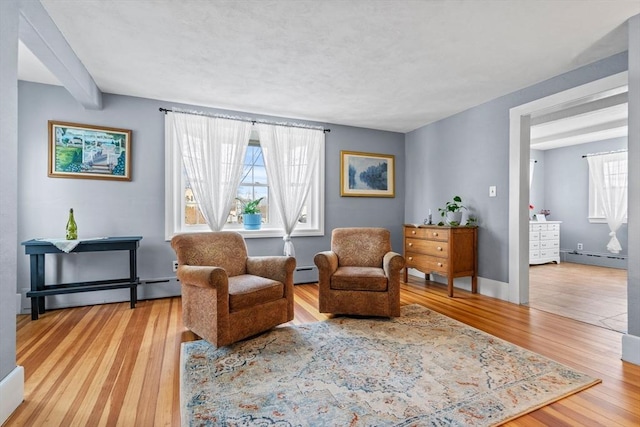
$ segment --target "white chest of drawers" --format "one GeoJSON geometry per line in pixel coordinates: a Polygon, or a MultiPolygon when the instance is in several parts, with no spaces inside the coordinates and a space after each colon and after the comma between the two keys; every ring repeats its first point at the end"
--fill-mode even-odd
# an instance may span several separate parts
{"type": "Polygon", "coordinates": [[[553,221],[541,222],[531,221],[529,225],[529,241],[530,249],[529,264],[540,264],[552,262],[560,263],[560,229],[561,221],[553,221]]]}

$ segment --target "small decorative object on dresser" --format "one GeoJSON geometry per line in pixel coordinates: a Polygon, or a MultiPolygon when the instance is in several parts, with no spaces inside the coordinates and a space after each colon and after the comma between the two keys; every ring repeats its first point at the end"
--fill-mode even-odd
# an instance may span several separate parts
{"type": "Polygon", "coordinates": [[[552,262],[560,263],[559,251],[560,227],[561,221],[545,221],[541,222],[535,221],[530,222],[529,231],[530,256],[529,264],[542,264],[552,262]]]}
{"type": "Polygon", "coordinates": [[[408,268],[413,268],[423,272],[428,280],[430,274],[435,273],[447,277],[448,287],[448,296],[453,297],[453,279],[459,277],[472,276],[472,293],[477,293],[477,226],[452,227],[448,226],[422,225],[418,226],[410,224],[404,224],[404,255],[406,262],[404,273],[404,282],[408,280],[408,268]]]}

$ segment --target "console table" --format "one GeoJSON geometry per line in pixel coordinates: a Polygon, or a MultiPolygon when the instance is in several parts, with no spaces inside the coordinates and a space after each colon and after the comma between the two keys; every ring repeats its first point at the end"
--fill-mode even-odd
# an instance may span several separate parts
{"type": "Polygon", "coordinates": [[[67,254],[50,242],[33,239],[21,243],[25,246],[25,254],[30,255],[30,278],[31,290],[27,293],[27,297],[31,298],[31,314],[33,320],[37,320],[39,315],[45,313],[45,296],[72,293],[126,288],[130,288],[130,307],[134,308],[137,301],[137,287],[140,283],[137,273],[137,248],[142,237],[138,236],[131,237],[109,237],[102,239],[98,239],[81,241],[70,253],[106,251],[129,251],[129,278],[58,284],[45,285],[45,254],[67,254]]]}
{"type": "Polygon", "coordinates": [[[420,225],[404,224],[404,255],[406,262],[404,273],[404,282],[408,281],[408,268],[414,268],[424,273],[427,280],[432,272],[447,277],[448,296],[452,298],[454,289],[453,280],[458,277],[471,276],[472,293],[477,293],[477,226],[470,227],[464,226],[458,227],[430,225],[420,225]]]}

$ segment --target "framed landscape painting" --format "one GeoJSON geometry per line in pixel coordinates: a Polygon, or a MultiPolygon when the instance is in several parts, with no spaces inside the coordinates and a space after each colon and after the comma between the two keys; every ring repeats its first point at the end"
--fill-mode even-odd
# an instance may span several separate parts
{"type": "Polygon", "coordinates": [[[49,121],[48,177],[97,179],[131,181],[131,130],[63,122],[49,121]]]}
{"type": "Polygon", "coordinates": [[[394,163],[395,157],[391,155],[359,152],[341,151],[341,196],[368,197],[395,197],[395,172],[394,163]]]}

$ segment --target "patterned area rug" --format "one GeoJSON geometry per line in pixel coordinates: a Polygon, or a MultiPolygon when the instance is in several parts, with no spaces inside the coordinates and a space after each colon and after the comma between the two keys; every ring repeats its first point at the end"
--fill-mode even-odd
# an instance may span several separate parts
{"type": "Polygon", "coordinates": [[[418,305],[402,307],[402,317],[391,319],[338,318],[310,324],[278,328],[252,339],[217,349],[203,340],[183,343],[181,358],[181,405],[183,426],[473,426],[496,425],[524,414],[600,382],[579,372],[418,305]]]}

